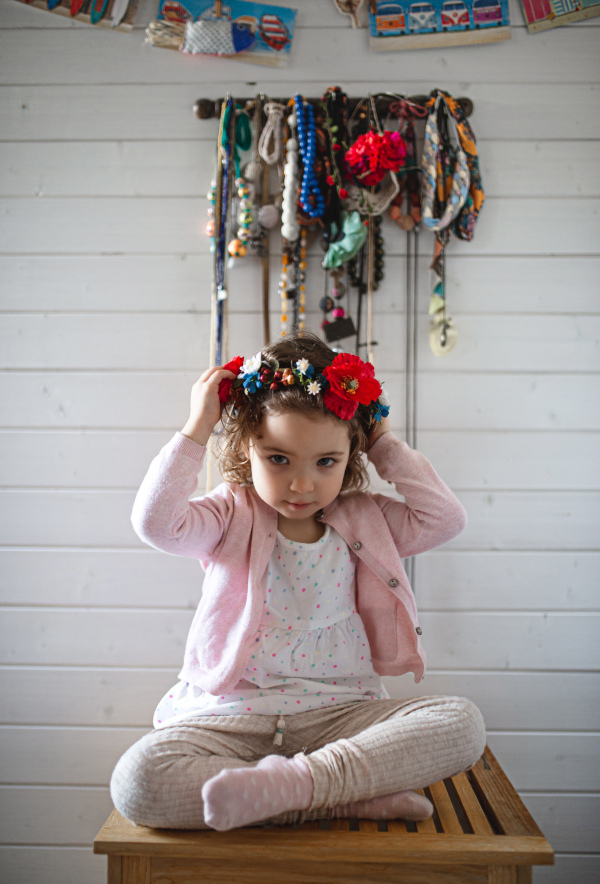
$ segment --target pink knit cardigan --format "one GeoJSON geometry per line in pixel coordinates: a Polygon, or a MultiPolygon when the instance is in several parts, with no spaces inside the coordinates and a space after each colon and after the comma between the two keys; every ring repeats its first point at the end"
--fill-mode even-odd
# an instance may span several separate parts
{"type": "MultiPolygon", "coordinates": [[[[199,559],[206,573],[201,599],[189,632],[180,678],[214,695],[231,692],[242,677],[259,628],[264,598],[264,578],[276,539],[277,512],[261,500],[251,486],[223,484],[204,497],[191,500],[206,450],[178,432],[153,461],[135,500],[132,519],[137,535],[150,545],[165,552],[199,559]]],[[[382,479],[392,482],[404,500],[370,492],[340,496],[321,513],[320,520],[331,525],[345,540],[356,560],[356,604],[368,636],[374,670],[382,675],[399,675],[411,671],[418,683],[425,672],[425,654],[421,646],[415,601],[401,560],[437,546],[455,537],[466,524],[465,509],[423,456],[387,432],[369,449],[368,456],[382,479]]]]}

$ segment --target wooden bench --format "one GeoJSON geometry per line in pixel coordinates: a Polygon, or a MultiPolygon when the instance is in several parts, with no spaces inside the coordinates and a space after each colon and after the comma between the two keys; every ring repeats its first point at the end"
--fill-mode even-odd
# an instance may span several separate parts
{"type": "Polygon", "coordinates": [[[436,808],[433,818],[424,822],[338,820],[306,823],[300,826],[250,827],[221,833],[210,830],[181,831],[136,827],[114,811],[94,841],[94,852],[108,855],[108,884],[215,884],[228,881],[232,884],[331,884],[382,884],[386,882],[422,884],[531,884],[533,864],[553,864],[554,853],[488,747],[472,771],[437,783],[424,790],[436,808]]]}

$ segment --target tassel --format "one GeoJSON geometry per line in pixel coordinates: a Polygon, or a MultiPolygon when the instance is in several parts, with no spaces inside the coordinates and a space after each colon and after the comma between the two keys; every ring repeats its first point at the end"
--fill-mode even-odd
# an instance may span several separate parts
{"type": "Polygon", "coordinates": [[[283,740],[283,728],[285,727],[285,723],[284,719],[281,715],[277,723],[277,728],[276,733],[274,737],[273,744],[281,747],[283,740]]]}

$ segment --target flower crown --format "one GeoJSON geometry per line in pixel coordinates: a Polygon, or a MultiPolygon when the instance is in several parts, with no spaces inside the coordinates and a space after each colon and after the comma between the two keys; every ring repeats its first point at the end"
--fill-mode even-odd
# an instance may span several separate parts
{"type": "Polygon", "coordinates": [[[324,368],[321,374],[316,374],[314,368],[306,358],[299,359],[290,368],[281,368],[276,359],[263,359],[262,352],[249,359],[238,356],[223,367],[238,375],[235,380],[223,379],[219,384],[219,398],[222,403],[231,401],[238,406],[245,396],[250,396],[262,390],[277,390],[287,386],[297,385],[305,390],[309,395],[316,396],[322,393],[325,407],[342,420],[351,420],[359,405],[368,406],[371,424],[389,415],[389,400],[382,390],[381,384],[375,379],[373,366],[352,354],[344,353],[336,355],[331,365],[324,368]]]}

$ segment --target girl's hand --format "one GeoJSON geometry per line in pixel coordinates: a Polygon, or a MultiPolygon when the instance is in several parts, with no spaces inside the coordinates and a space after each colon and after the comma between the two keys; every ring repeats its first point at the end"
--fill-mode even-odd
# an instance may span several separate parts
{"type": "Polygon", "coordinates": [[[369,433],[368,438],[367,450],[371,448],[374,444],[383,434],[391,431],[391,426],[389,417],[382,417],[382,419],[374,424],[369,433]]]}
{"type": "Polygon", "coordinates": [[[218,394],[218,389],[220,381],[226,378],[235,379],[236,375],[233,372],[218,366],[207,369],[192,387],[191,396],[190,415],[181,433],[201,445],[206,446],[213,429],[220,419],[222,407],[218,394]]]}

